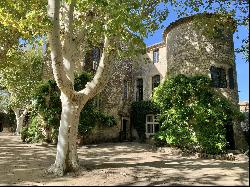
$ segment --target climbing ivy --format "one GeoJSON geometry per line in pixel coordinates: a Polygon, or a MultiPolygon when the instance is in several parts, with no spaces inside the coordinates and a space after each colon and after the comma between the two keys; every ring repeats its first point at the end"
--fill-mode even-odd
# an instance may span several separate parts
{"type": "Polygon", "coordinates": [[[160,109],[160,123],[161,121],[160,131],[155,136],[156,140],[168,143],[167,144],[190,150],[195,149],[208,153],[215,154],[223,152],[226,150],[226,132],[227,124],[232,121],[239,121],[243,119],[242,113],[238,110],[240,109],[232,103],[219,92],[215,90],[212,86],[210,78],[203,76],[192,76],[178,75],[164,81],[155,91],[153,96],[153,100],[160,109]]]}
{"type": "MultiPolygon", "coordinates": [[[[33,102],[32,108],[31,119],[27,127],[23,129],[22,133],[23,141],[30,142],[36,142],[44,139],[48,142],[57,141],[58,131],[60,123],[61,107],[60,92],[54,80],[49,80],[41,83],[33,94],[33,102]],[[40,134],[42,133],[42,129],[46,131],[46,130],[51,132],[51,136],[47,137],[40,134]]],[[[94,105],[94,99],[87,102],[80,114],[79,127],[78,125],[79,134],[83,135],[87,133],[90,133],[93,128],[98,124],[111,127],[117,124],[117,123],[114,117],[103,113],[98,110],[94,105]]],[[[87,82],[92,79],[92,74],[84,72],[76,76],[75,81],[74,87],[76,91],[83,89],[87,82]]]]}
{"type": "Polygon", "coordinates": [[[146,115],[149,114],[157,114],[159,113],[159,109],[153,102],[149,101],[135,101],[137,102],[133,102],[131,106],[131,119],[135,129],[136,129],[139,136],[140,141],[145,141],[146,137],[145,133],[146,129],[145,125],[146,123],[146,115]]]}

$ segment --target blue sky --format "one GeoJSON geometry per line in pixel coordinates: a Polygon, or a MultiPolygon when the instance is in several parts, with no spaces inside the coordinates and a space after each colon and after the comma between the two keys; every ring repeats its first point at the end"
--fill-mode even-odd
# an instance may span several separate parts
{"type": "MultiPolygon", "coordinates": [[[[236,62],[237,79],[239,95],[239,101],[249,101],[249,63],[247,63],[242,59],[242,55],[237,53],[236,52],[235,64],[236,62]]],[[[158,29],[153,35],[149,37],[144,39],[144,43],[145,42],[147,46],[149,46],[155,43],[161,42],[163,38],[162,39],[162,34],[164,30],[165,29],[158,29]]],[[[242,39],[244,36],[248,36],[248,32],[246,28],[240,27],[239,28],[239,39],[236,38],[236,32],[234,35],[234,46],[235,48],[240,46],[241,37],[242,39]]],[[[166,21],[162,22],[165,26],[166,27],[172,22],[176,21],[178,19],[176,15],[171,12],[170,12],[169,16],[166,21]]]]}

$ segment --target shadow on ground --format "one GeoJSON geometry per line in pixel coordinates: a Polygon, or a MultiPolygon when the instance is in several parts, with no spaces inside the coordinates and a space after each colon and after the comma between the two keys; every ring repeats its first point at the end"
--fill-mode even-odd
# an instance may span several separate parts
{"type": "Polygon", "coordinates": [[[83,146],[78,149],[80,163],[83,168],[77,173],[71,173],[63,177],[55,177],[45,174],[45,170],[54,162],[56,150],[55,146],[34,145],[21,143],[20,138],[15,136],[5,136],[0,134],[0,185],[94,185],[248,185],[249,179],[248,164],[248,160],[240,161],[231,161],[211,160],[199,159],[192,157],[185,157],[170,153],[153,152],[148,145],[136,143],[115,143],[83,146]]]}

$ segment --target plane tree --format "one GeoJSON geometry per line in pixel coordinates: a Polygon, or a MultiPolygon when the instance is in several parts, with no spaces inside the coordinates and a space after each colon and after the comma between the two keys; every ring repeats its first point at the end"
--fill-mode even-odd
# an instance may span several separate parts
{"type": "Polygon", "coordinates": [[[173,5],[179,2],[172,0],[124,0],[120,1],[102,0],[21,0],[17,2],[13,0],[2,0],[0,4],[0,23],[7,29],[21,34],[20,38],[24,38],[32,42],[37,37],[45,36],[48,42],[48,49],[51,55],[51,60],[54,78],[61,93],[62,110],[59,130],[56,159],[54,164],[50,167],[49,171],[57,175],[63,175],[67,172],[75,170],[79,167],[78,161],[76,141],[79,118],[80,113],[85,104],[89,100],[102,91],[110,76],[115,63],[124,59],[131,60],[139,53],[144,53],[146,47],[142,40],[156,30],[160,28],[162,21],[166,20],[168,13],[168,4],[173,5]],[[102,44],[102,51],[99,65],[93,79],[86,84],[84,89],[78,91],[74,90],[74,76],[75,68],[78,63],[82,63],[86,53],[93,46],[102,44]]]}

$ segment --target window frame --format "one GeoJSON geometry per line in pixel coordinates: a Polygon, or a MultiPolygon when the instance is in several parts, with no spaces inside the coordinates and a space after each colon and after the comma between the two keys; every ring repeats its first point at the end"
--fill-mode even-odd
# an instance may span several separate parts
{"type": "Polygon", "coordinates": [[[156,132],[155,130],[157,125],[158,125],[160,129],[159,122],[155,119],[157,119],[157,113],[156,115],[154,114],[147,114],[146,117],[145,132],[147,138],[149,138],[150,135],[154,135],[156,132]],[[148,125],[152,126],[149,128],[152,129],[152,132],[148,132],[148,125]],[[148,121],[148,117],[152,117],[153,120],[152,121],[148,121]]]}
{"type": "Polygon", "coordinates": [[[155,49],[153,51],[153,64],[160,62],[159,61],[159,48],[155,49]]]}
{"type": "Polygon", "coordinates": [[[228,84],[227,83],[227,73],[225,69],[221,67],[211,66],[210,69],[210,73],[212,81],[212,83],[213,87],[218,88],[227,88],[228,84]]]}
{"type": "Polygon", "coordinates": [[[129,81],[126,79],[124,79],[123,82],[123,99],[125,99],[125,100],[129,98],[129,81]]]}
{"type": "Polygon", "coordinates": [[[152,93],[154,89],[154,88],[158,87],[160,84],[160,79],[161,81],[160,76],[158,73],[156,76],[155,74],[152,78],[152,93]],[[154,85],[158,84],[157,85],[157,86],[154,85]]]}
{"type": "Polygon", "coordinates": [[[143,94],[144,84],[143,86],[144,83],[143,78],[137,78],[136,81],[136,92],[135,97],[136,95],[136,101],[143,101],[143,94]],[[138,83],[139,79],[141,82],[141,84],[138,83]]]}
{"type": "Polygon", "coordinates": [[[228,80],[228,84],[229,88],[233,90],[234,88],[235,90],[235,83],[234,70],[231,66],[227,71],[228,80]]]}

